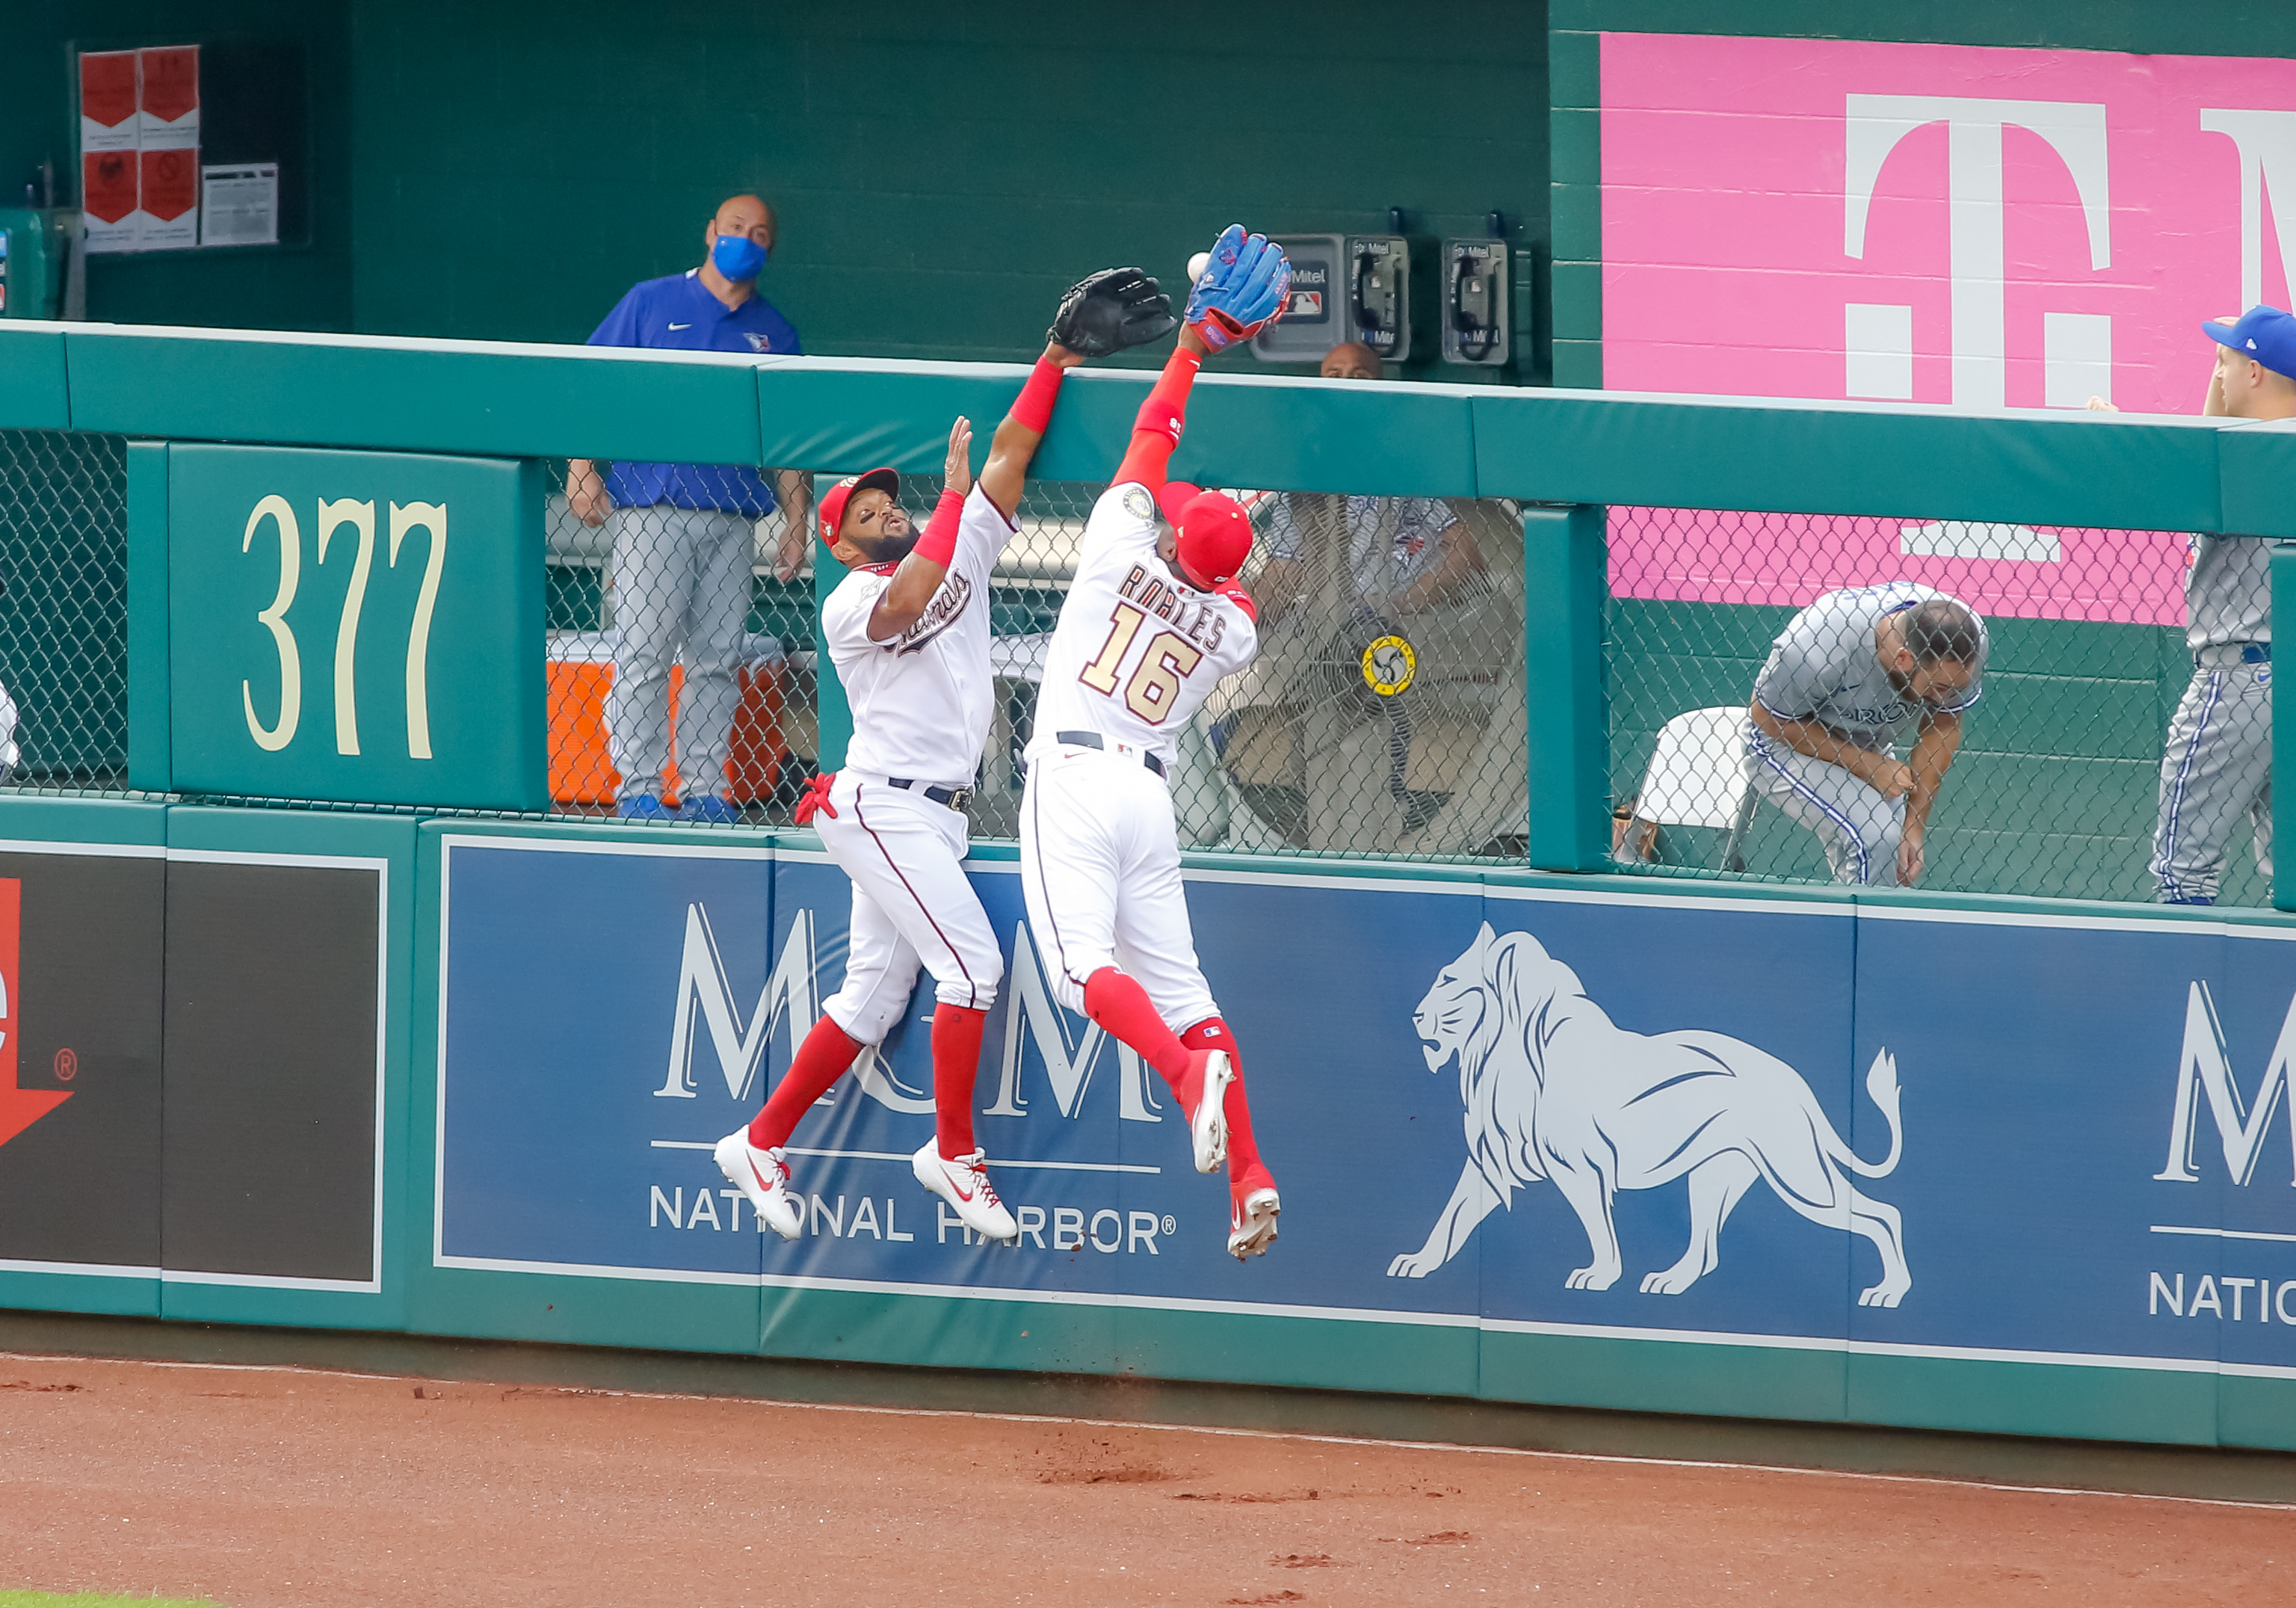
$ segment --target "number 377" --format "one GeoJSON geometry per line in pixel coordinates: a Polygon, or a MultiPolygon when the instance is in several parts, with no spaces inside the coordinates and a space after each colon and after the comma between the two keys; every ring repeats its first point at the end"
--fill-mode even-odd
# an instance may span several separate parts
{"type": "MultiPolygon", "coordinates": [[[[267,727],[257,714],[250,683],[242,680],[242,701],[247,726],[257,745],[268,752],[283,749],[295,738],[303,701],[301,661],[297,639],[286,619],[300,579],[301,535],[295,513],[284,496],[264,496],[248,518],[241,551],[251,553],[260,527],[268,519],[275,527],[278,544],[278,583],[273,601],[255,617],[271,634],[278,660],[281,688],[277,720],[267,727]]],[[[324,565],[336,533],[348,528],[357,538],[349,551],[351,572],[337,628],[333,660],[333,694],[337,752],[348,756],[361,753],[356,696],[357,640],[376,539],[376,505],[372,501],[320,499],[316,505],[316,561],[324,565]]],[[[447,544],[447,508],[443,503],[388,504],[388,565],[395,569],[406,535],[419,528],[429,535],[427,558],[406,644],[405,677],[407,754],[413,759],[432,759],[427,695],[428,643],[447,544]]]]}

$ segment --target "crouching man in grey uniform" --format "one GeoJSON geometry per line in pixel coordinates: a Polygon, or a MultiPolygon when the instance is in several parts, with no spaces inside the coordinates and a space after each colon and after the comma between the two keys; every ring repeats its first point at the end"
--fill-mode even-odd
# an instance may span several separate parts
{"type": "Polygon", "coordinates": [[[1914,885],[1922,872],[1927,819],[1961,740],[1961,714],[1977,701],[1988,644],[1982,619],[1959,600],[1915,583],[1893,583],[1826,594],[1788,622],[1754,686],[1746,735],[1749,781],[1765,798],[1818,835],[1837,883],[1914,885]],[[1909,764],[1897,758],[1896,742],[1906,726],[1919,723],[1909,764]]]}
{"type": "MultiPolygon", "coordinates": [[[[2232,833],[2243,815],[2252,822],[2257,861],[2267,884],[2272,878],[2270,541],[2195,535],[2187,578],[2187,642],[2195,669],[2169,727],[2160,774],[2158,818],[2150,867],[2161,903],[2210,905],[2217,897],[2232,833]]],[[[2202,414],[2262,421],[2296,416],[2296,316],[2259,304],[2234,322],[2202,324],[2218,351],[2202,414]]]]}

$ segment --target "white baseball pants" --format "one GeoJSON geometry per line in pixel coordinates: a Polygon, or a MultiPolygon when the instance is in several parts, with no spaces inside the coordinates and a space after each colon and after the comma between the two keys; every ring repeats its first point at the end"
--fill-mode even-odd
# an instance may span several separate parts
{"type": "Polygon", "coordinates": [[[1065,747],[1030,762],[1021,809],[1021,866],[1024,898],[1037,951],[1055,962],[1055,996],[1067,1010],[1084,1013],[1083,985],[1098,969],[1115,964],[1140,983],[1160,1016],[1176,1033],[1220,1013],[1199,966],[1185,896],[1172,803],[1164,781],[1131,757],[1065,747]]]}
{"type": "Polygon", "coordinates": [[[2159,779],[2159,809],[2151,868],[2161,902],[2214,901],[2232,834],[2243,816],[2252,823],[2257,861],[2267,883],[2273,874],[2271,664],[2234,664],[2197,669],[2179,702],[2169,731],[2159,779]]]}
{"type": "Polygon", "coordinates": [[[1747,723],[1746,767],[1749,783],[1790,817],[1812,830],[1820,839],[1833,880],[1839,883],[1895,886],[1898,880],[1898,857],[1904,823],[1905,798],[1889,799],[1843,767],[1805,756],[1761,733],[1747,723]]]}
{"type": "Polygon", "coordinates": [[[881,1042],[906,1006],[921,963],[934,977],[938,1001],[985,1011],[994,1002],[1004,968],[993,929],[960,864],[969,849],[968,823],[963,813],[849,770],[840,772],[829,797],[836,816],[824,810],[812,818],[825,848],[853,884],[845,981],[824,1009],[850,1038],[867,1046],[881,1042]]]}
{"type": "Polygon", "coordinates": [[[657,505],[614,512],[614,677],[604,707],[610,747],[623,799],[660,792],[671,751],[667,693],[672,664],[682,658],[685,671],[676,725],[676,755],[683,792],[690,795],[721,790],[739,700],[738,674],[750,603],[754,521],[744,514],[657,505]]]}

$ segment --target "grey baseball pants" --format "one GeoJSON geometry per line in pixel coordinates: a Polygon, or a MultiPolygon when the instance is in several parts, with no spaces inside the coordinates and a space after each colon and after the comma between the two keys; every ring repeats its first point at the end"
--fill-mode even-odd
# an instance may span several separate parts
{"type": "Polygon", "coordinates": [[[670,667],[682,660],[685,670],[676,721],[676,752],[682,794],[688,796],[721,791],[739,698],[738,674],[750,603],[754,521],[743,514],[659,505],[614,512],[614,678],[604,706],[610,746],[623,799],[658,792],[673,750],[667,710],[670,667]]]}

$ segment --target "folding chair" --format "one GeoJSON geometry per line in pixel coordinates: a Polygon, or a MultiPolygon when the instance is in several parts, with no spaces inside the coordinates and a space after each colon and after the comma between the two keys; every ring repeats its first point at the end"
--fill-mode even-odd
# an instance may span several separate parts
{"type": "Polygon", "coordinates": [[[1639,792],[1632,803],[1618,858],[1634,863],[1644,860],[1638,841],[1653,841],[1657,826],[1678,825],[1727,829],[1720,870],[1743,871],[1742,845],[1758,799],[1747,775],[1744,728],[1748,712],[1742,705],[1695,710],[1674,717],[1660,729],[1639,792]]]}

